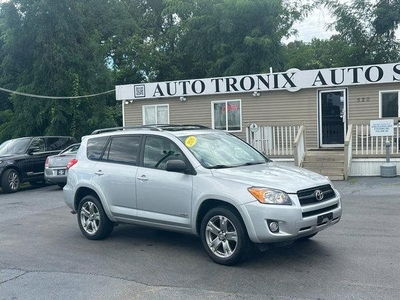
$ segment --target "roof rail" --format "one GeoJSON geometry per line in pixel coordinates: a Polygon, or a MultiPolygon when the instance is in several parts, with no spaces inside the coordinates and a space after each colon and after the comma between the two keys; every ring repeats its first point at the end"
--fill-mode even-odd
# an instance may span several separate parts
{"type": "Polygon", "coordinates": [[[165,131],[172,131],[191,130],[210,129],[209,127],[201,125],[193,124],[157,124],[159,125],[154,125],[158,128],[165,131]]]}
{"type": "Polygon", "coordinates": [[[159,131],[170,131],[189,130],[208,129],[210,128],[202,125],[194,125],[188,124],[190,125],[162,124],[152,124],[150,125],[144,125],[130,126],[116,127],[100,129],[95,130],[90,134],[92,135],[107,132],[132,129],[143,129],[159,131]]]}

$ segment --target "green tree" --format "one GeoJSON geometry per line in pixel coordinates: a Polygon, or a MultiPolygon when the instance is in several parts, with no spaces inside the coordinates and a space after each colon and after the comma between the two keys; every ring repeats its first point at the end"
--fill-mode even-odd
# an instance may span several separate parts
{"type": "Polygon", "coordinates": [[[371,1],[365,0],[355,0],[348,4],[344,4],[333,0],[320,0],[319,3],[326,6],[337,20],[331,26],[339,33],[334,38],[343,42],[351,48],[347,62],[344,63],[355,65],[393,62],[399,60],[400,45],[394,33],[398,26],[400,17],[399,2],[386,0],[379,1],[376,5],[371,1]]]}
{"type": "Polygon", "coordinates": [[[340,66],[351,65],[352,63],[351,59],[352,49],[346,42],[334,35],[332,38],[326,40],[314,38],[311,42],[295,41],[286,45],[284,50],[285,58],[285,69],[296,68],[303,70],[335,67],[340,66]]]}
{"type": "MultiPolygon", "coordinates": [[[[189,72],[188,77],[196,78],[200,77],[247,74],[269,71],[269,67],[281,70],[284,64],[282,54],[282,38],[288,36],[294,21],[301,17],[297,7],[290,7],[280,0],[216,0],[210,1],[204,0],[202,1],[191,1],[193,9],[190,13],[183,10],[182,36],[179,40],[179,48],[181,52],[181,61],[185,63],[182,67],[189,72]],[[192,14],[190,18],[185,17],[192,14]]],[[[182,4],[187,1],[180,0],[173,3],[179,2],[181,7],[188,8],[182,4]]]]}
{"type": "Polygon", "coordinates": [[[377,33],[380,34],[387,35],[392,38],[395,34],[395,30],[397,29],[400,22],[400,1],[396,0],[380,0],[374,8],[375,18],[372,23],[377,33]]]}
{"type": "MultiPolygon", "coordinates": [[[[281,0],[154,0],[150,1],[138,1],[135,9],[128,14],[133,18],[136,25],[135,29],[122,36],[118,35],[111,37],[107,42],[111,49],[110,56],[115,73],[116,80],[119,84],[146,81],[163,81],[177,79],[244,74],[268,71],[270,67],[279,68],[283,67],[282,44],[282,37],[288,36],[291,32],[291,27],[294,21],[300,18],[300,5],[290,6],[281,0]]],[[[124,12],[129,12],[131,7],[126,6],[124,12]]]]}
{"type": "MultiPolygon", "coordinates": [[[[1,48],[1,85],[20,92],[39,95],[60,96],[71,96],[93,94],[113,89],[112,74],[105,61],[106,49],[101,47],[102,33],[96,25],[92,9],[101,7],[106,10],[108,1],[93,0],[87,1],[73,0],[69,1],[33,0],[12,0],[1,5],[1,39],[3,44],[1,48]]],[[[0,132],[0,138],[4,140],[4,135],[21,136],[25,135],[58,134],[74,135],[78,138],[99,126],[115,125],[114,115],[109,113],[107,108],[111,105],[115,106],[114,94],[79,100],[63,100],[41,99],[13,94],[10,98],[13,105],[14,116],[11,121],[12,132],[0,132]]]]}

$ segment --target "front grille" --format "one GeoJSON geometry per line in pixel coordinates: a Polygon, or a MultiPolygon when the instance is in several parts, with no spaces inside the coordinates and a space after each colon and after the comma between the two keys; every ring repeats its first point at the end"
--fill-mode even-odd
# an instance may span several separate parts
{"type": "Polygon", "coordinates": [[[337,204],[321,209],[302,213],[303,218],[309,217],[312,216],[320,215],[327,212],[331,211],[338,208],[338,204],[337,204]]]}
{"type": "Polygon", "coordinates": [[[303,190],[297,192],[297,195],[301,205],[308,205],[310,204],[323,202],[331,199],[335,197],[335,193],[331,186],[329,184],[327,185],[321,186],[303,190]],[[320,200],[317,199],[317,195],[316,191],[321,191],[323,196],[324,197],[320,200]]]}

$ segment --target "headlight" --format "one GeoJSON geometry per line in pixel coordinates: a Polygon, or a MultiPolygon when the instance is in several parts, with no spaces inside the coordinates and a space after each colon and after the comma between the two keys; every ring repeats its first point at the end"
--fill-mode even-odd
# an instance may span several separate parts
{"type": "Polygon", "coordinates": [[[261,203],[269,204],[288,205],[292,205],[292,203],[290,197],[284,192],[279,190],[267,188],[255,187],[251,187],[247,190],[261,203]]]}

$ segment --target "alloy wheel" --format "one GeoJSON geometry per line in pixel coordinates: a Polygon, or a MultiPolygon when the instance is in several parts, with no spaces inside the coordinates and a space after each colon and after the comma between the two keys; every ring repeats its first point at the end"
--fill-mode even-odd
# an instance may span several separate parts
{"type": "Polygon", "coordinates": [[[99,210],[95,203],[94,203],[90,201],[86,201],[88,202],[84,203],[81,209],[80,214],[80,220],[83,228],[88,234],[93,235],[98,231],[100,224],[100,215],[99,210]]]}
{"type": "Polygon", "coordinates": [[[210,250],[217,256],[221,258],[229,258],[234,254],[237,247],[238,241],[238,236],[237,231],[233,223],[227,217],[220,215],[216,215],[211,218],[207,223],[205,235],[206,241],[210,250]]]}
{"type": "Polygon", "coordinates": [[[11,171],[8,176],[8,182],[10,189],[14,191],[18,189],[20,184],[19,177],[19,176],[15,171],[11,171]]]}

